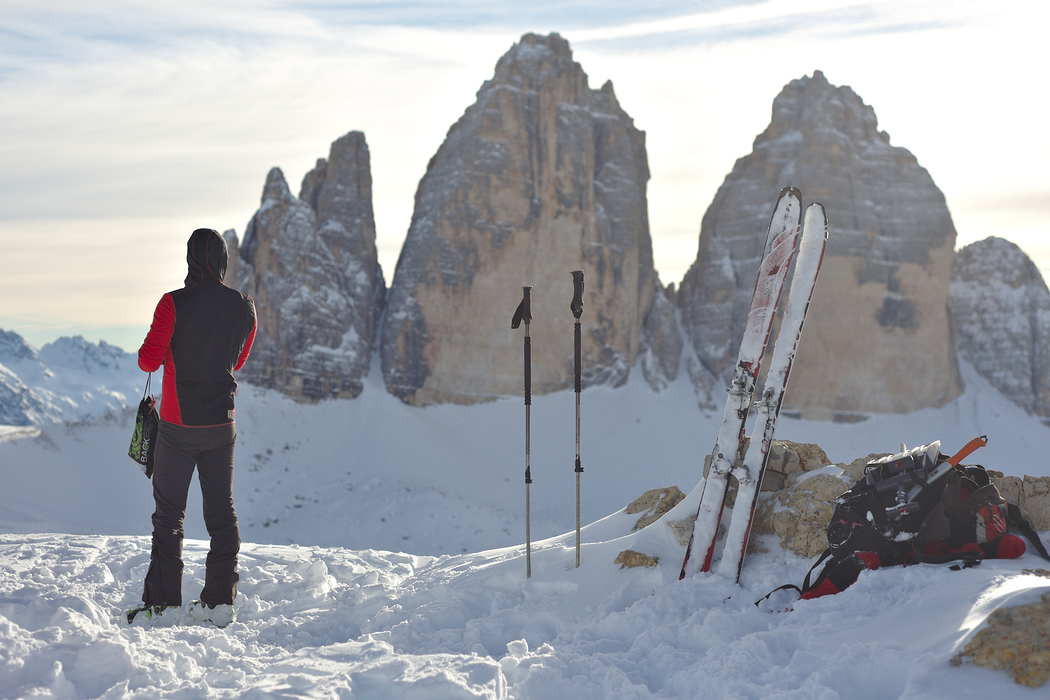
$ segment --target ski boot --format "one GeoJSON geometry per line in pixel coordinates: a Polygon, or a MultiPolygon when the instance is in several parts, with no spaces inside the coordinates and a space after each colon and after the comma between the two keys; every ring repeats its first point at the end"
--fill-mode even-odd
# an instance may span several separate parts
{"type": "Polygon", "coordinates": [[[199,600],[193,600],[189,605],[187,609],[188,614],[195,620],[201,622],[209,622],[217,627],[224,628],[236,620],[236,614],[233,606],[229,604],[208,605],[199,600]]]}
{"type": "Polygon", "coordinates": [[[123,616],[126,624],[131,625],[136,622],[144,622],[150,626],[157,626],[174,624],[179,621],[182,606],[154,605],[144,605],[125,611],[123,616]]]}

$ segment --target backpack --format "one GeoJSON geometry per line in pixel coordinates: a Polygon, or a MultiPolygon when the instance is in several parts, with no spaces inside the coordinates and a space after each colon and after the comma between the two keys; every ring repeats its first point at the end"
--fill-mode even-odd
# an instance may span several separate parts
{"type": "Polygon", "coordinates": [[[914,542],[914,561],[929,563],[942,563],[958,560],[989,558],[1015,558],[1022,555],[1026,548],[1022,540],[1009,532],[1012,528],[1024,535],[1044,558],[1050,558],[1037,534],[1023,516],[1018,506],[1007,503],[981,465],[955,468],[946,478],[940,501],[926,517],[914,542]]]}
{"type": "Polygon", "coordinates": [[[940,452],[940,441],[908,450],[903,448],[899,453],[870,462],[865,468],[865,475],[850,489],[835,501],[835,509],[827,529],[828,548],[807,575],[800,593],[803,599],[838,592],[852,584],[863,570],[908,563],[913,550],[912,542],[919,532],[928,514],[941,502],[946,476],[954,468],[947,457],[940,452]],[[817,566],[829,559],[812,583],[810,578],[817,566]]]}
{"type": "Polygon", "coordinates": [[[984,558],[1017,558],[1025,552],[1024,541],[1008,532],[1012,527],[1029,539],[1044,558],[1050,558],[1037,535],[1016,506],[1005,502],[982,465],[958,467],[960,461],[987,442],[985,436],[973,440],[951,458],[940,453],[940,441],[909,450],[902,445],[900,453],[867,463],[864,477],[835,501],[835,510],[827,529],[828,547],[809,570],[801,588],[791,583],[774,590],[795,589],[804,600],[836,593],[851,585],[863,570],[921,562],[932,563],[961,562],[951,568],[964,568],[978,564],[984,558]],[[811,582],[811,577],[823,562],[824,566],[811,582]]]}

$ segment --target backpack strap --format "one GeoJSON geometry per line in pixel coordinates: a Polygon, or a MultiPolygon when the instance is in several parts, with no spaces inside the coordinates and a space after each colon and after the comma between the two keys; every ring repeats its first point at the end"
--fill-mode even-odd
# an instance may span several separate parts
{"type": "Polygon", "coordinates": [[[962,568],[968,568],[978,565],[983,561],[984,555],[982,551],[965,550],[953,553],[946,553],[938,547],[939,554],[927,554],[916,548],[913,553],[914,560],[919,563],[940,564],[948,563],[958,561],[962,562],[962,568]]]}
{"type": "Polygon", "coordinates": [[[1008,514],[1009,524],[1028,539],[1037,550],[1042,557],[1050,562],[1050,555],[1037,534],[1029,523],[1023,516],[1019,507],[1014,504],[1008,504],[1008,514]]]}
{"type": "Polygon", "coordinates": [[[757,606],[777,592],[783,590],[793,589],[798,592],[800,596],[804,594],[822,582],[827,576],[828,570],[833,562],[828,562],[821,571],[816,580],[810,583],[810,578],[814,570],[831,555],[832,550],[828,547],[820,556],[807,573],[801,588],[794,584],[785,584],[774,589],[765,596],[754,603],[757,606]]]}
{"type": "Polygon", "coordinates": [[[802,588],[799,590],[800,594],[804,594],[820,584],[827,577],[830,567],[833,562],[828,562],[820,572],[814,581],[810,582],[810,578],[814,570],[831,555],[832,551],[829,547],[820,556],[807,573],[804,580],[802,588]]]}
{"type": "Polygon", "coordinates": [[[782,590],[786,590],[793,589],[801,595],[803,590],[794,584],[785,584],[776,588],[759,600],[755,601],[754,605],[759,606],[763,602],[767,600],[776,593],[782,590]]]}

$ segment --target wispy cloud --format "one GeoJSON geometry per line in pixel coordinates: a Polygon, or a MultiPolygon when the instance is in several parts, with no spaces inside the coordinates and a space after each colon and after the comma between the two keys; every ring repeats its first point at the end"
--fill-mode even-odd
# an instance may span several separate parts
{"type": "MultiPolygon", "coordinates": [[[[5,265],[19,270],[0,277],[0,317],[79,318],[95,326],[146,321],[158,294],[179,283],[184,239],[196,225],[242,229],[256,207],[268,168],[281,166],[292,188],[332,141],[352,129],[364,131],[371,151],[380,258],[389,277],[408,227],[415,187],[448,129],[470,104],[502,54],[525,32],[560,32],[595,85],[612,78],[623,107],[648,134],[650,215],[657,266],[665,282],[678,280],[695,255],[700,218],[723,177],[768,122],[771,101],[784,84],[819,67],[836,84],[850,84],[873,107],[898,144],[913,150],[944,190],[963,238],[1006,233],[998,197],[1018,189],[1014,176],[1032,193],[1045,190],[1047,97],[1038,88],[1043,68],[1041,34],[1050,14],[1043,0],[746,0],[582,1],[492,2],[485,0],[263,1],[0,0],[0,245],[5,265]],[[137,294],[111,269],[134,270],[145,258],[152,266],[148,279],[134,281],[137,294]]],[[[1011,211],[1032,211],[1043,231],[1045,218],[1032,201],[1011,211]]]]}
{"type": "Polygon", "coordinates": [[[984,21],[996,11],[974,0],[912,2],[908,0],[811,0],[807,2],[788,0],[765,0],[760,2],[731,4],[701,12],[688,12],[669,17],[636,22],[615,23],[574,32],[574,45],[601,51],[664,51],[689,46],[718,44],[786,36],[822,35],[826,37],[867,36],[929,31],[975,24],[984,21]]]}
{"type": "Polygon", "coordinates": [[[379,0],[358,2],[334,0],[327,2],[322,0],[305,5],[296,3],[300,11],[319,19],[329,26],[356,24],[461,30],[502,29],[547,31],[550,27],[567,31],[659,20],[697,13],[714,12],[727,7],[759,4],[763,0],[649,0],[643,3],[636,0],[534,0],[527,2],[516,0],[424,0],[389,1],[379,0]]]}

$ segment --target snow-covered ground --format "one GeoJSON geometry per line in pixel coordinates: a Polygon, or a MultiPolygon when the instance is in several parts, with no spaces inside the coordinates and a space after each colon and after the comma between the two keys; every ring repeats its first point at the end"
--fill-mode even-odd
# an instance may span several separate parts
{"type": "MultiPolygon", "coordinates": [[[[702,457],[710,448],[719,417],[699,413],[684,379],[657,396],[638,380],[619,390],[593,388],[582,396],[583,565],[574,570],[575,426],[572,393],[536,398],[532,410],[532,578],[526,581],[524,555],[524,409],[520,398],[471,407],[408,408],[382,391],[375,374],[358,400],[301,406],[275,393],[244,386],[239,397],[236,499],[243,537],[238,622],[223,630],[188,624],[165,628],[122,627],[117,615],[137,603],[149,557],[150,484],[126,456],[131,414],[42,428],[0,428],[0,564],[0,697],[72,697],[635,698],[836,698],[1044,697],[1046,689],[1023,689],[1005,673],[948,663],[994,608],[1037,600],[1050,581],[1022,570],[1050,567],[1034,554],[956,572],[928,565],[868,572],[843,594],[795,604],[792,612],[773,613],[752,604],[781,583],[800,582],[810,564],[766,540],[767,553],[748,558],[740,587],[713,574],[677,581],[683,549],[662,521],[634,534],[623,506],[647,489],[676,484],[691,495],[667,517],[675,520],[696,507],[702,457]],[[612,560],[628,547],[661,558],[656,568],[620,570],[612,560]]],[[[944,408],[844,424],[782,419],[779,438],[819,443],[835,462],[941,439],[947,452],[982,433],[990,442],[974,459],[1009,474],[1050,475],[1044,454],[1050,430],[1008,402],[964,365],[967,394],[944,408]]],[[[184,597],[191,600],[201,589],[207,544],[198,495],[188,512],[184,597]]]]}

